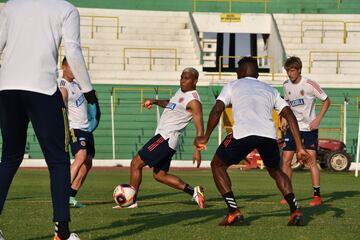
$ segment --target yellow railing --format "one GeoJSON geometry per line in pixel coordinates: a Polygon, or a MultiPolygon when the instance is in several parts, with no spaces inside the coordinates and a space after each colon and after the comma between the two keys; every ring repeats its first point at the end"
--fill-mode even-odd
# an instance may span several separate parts
{"type": "MultiPolygon", "coordinates": [[[[83,52],[84,57],[84,58],[86,61],[86,66],[89,71],[90,69],[90,48],[86,46],[83,46],[81,47],[83,52]],[[84,54],[85,51],[86,54],[84,54]]],[[[64,56],[65,56],[63,52],[64,51],[63,48],[65,47],[61,46],[60,45],[59,52],[59,61],[58,61],[61,67],[61,62],[64,56]]]]}
{"type": "Polygon", "coordinates": [[[147,51],[149,55],[149,56],[145,58],[149,58],[149,70],[152,71],[153,61],[154,60],[158,58],[165,58],[163,57],[154,57],[153,54],[155,52],[164,52],[162,51],[172,52],[174,53],[174,57],[172,58],[166,57],[166,59],[173,59],[174,61],[174,68],[176,72],[177,70],[178,62],[176,62],[180,59],[177,56],[177,49],[175,48],[124,48],[123,51],[123,69],[126,70],[126,52],[133,51],[147,51]]]}
{"type": "Polygon", "coordinates": [[[320,24],[321,28],[322,29],[312,29],[312,31],[321,31],[321,42],[322,44],[325,36],[325,32],[328,30],[332,30],[330,29],[326,29],[326,24],[337,23],[341,24],[342,25],[342,29],[337,30],[343,32],[343,42],[345,45],[347,41],[348,31],[349,25],[356,24],[360,24],[360,21],[350,21],[330,20],[303,20],[301,23],[301,43],[303,43],[304,36],[305,34],[304,24],[307,23],[316,23],[320,24]]]}
{"type": "MultiPolygon", "coordinates": [[[[116,25],[116,39],[119,39],[119,31],[120,27],[119,22],[119,17],[111,16],[95,16],[81,15],[80,18],[90,18],[91,20],[91,26],[90,24],[91,30],[91,37],[93,40],[94,36],[95,28],[100,27],[110,27],[108,26],[96,25],[95,23],[95,19],[113,19],[115,21],[116,25]]],[[[83,26],[89,26],[87,25],[80,25],[83,26]]]]}
{"type": "MultiPolygon", "coordinates": [[[[242,58],[246,56],[219,56],[219,80],[221,80],[222,72],[222,63],[224,58],[229,59],[231,59],[242,58]]],[[[272,80],[274,80],[274,74],[275,64],[274,57],[270,56],[252,56],[253,58],[260,59],[270,59],[271,61],[271,72],[272,80]]]]}
{"type": "MultiPolygon", "coordinates": [[[[360,54],[360,51],[335,51],[319,50],[315,50],[313,51],[309,51],[309,64],[308,69],[310,74],[311,73],[312,61],[312,55],[315,54],[333,54],[331,53],[336,54],[336,60],[331,60],[333,61],[336,61],[336,74],[340,73],[339,72],[340,64],[340,54],[360,54]]],[[[360,58],[359,60],[355,60],[360,62],[360,58]]],[[[328,60],[328,61],[332,61],[330,60],[328,60]]]]}
{"type": "MultiPolygon", "coordinates": [[[[144,92],[155,92],[155,90],[151,88],[112,88],[112,92],[111,93],[113,97],[114,101],[113,106],[113,111],[116,112],[116,100],[115,102],[116,96],[116,92],[119,92],[124,91],[122,92],[139,91],[140,93],[140,103],[139,101],[140,108],[140,112],[142,112],[144,107],[143,103],[145,99],[144,96],[144,92]]],[[[157,91],[158,95],[161,92],[168,92],[169,100],[172,95],[172,89],[168,88],[158,88],[157,91]]]]}
{"type": "Polygon", "coordinates": [[[220,3],[225,2],[223,3],[228,3],[228,12],[230,13],[234,12],[232,10],[232,4],[235,3],[263,3],[264,5],[264,13],[267,13],[268,9],[268,3],[272,1],[270,0],[193,0],[194,6],[194,12],[196,12],[198,7],[197,8],[197,3],[202,2],[209,2],[220,3]]]}

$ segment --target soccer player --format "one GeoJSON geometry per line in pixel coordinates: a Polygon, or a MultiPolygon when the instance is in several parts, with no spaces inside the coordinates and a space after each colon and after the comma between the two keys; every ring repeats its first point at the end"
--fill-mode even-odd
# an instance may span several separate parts
{"type": "MultiPolygon", "coordinates": [[[[297,119],[299,126],[301,137],[308,152],[310,153],[311,159],[308,163],[310,170],[313,188],[313,198],[308,205],[315,206],[322,204],[322,200],[320,194],[320,174],[316,159],[316,153],[318,145],[318,129],[321,121],[330,106],[330,99],[316,82],[301,75],[302,63],[300,58],[293,56],[286,60],[284,67],[287,72],[289,79],[285,81],[283,85],[284,91],[284,99],[289,102],[290,107],[297,119]],[[320,99],[323,103],[320,111],[317,116],[315,112],[315,103],[316,99],[320,99]]],[[[291,132],[287,131],[285,138],[285,145],[283,149],[283,159],[282,170],[292,179],[292,172],[291,163],[294,155],[295,147],[293,136],[291,132]]],[[[281,123],[281,129],[286,130],[286,119],[283,119],[281,123]]],[[[281,203],[285,202],[282,198],[281,203]]]]}
{"type": "Polygon", "coordinates": [[[77,201],[75,197],[78,191],[84,182],[86,177],[92,166],[92,160],[95,154],[94,141],[93,133],[89,129],[90,125],[88,120],[87,109],[87,103],[80,86],[75,79],[70,67],[65,57],[62,62],[63,78],[58,80],[58,86],[63,97],[64,103],[67,109],[70,132],[70,144],[72,153],[74,157],[74,161],[71,165],[70,169],[71,173],[71,186],[69,203],[71,207],[80,208],[84,207],[84,205],[77,201]]]}
{"type": "MultiPolygon", "coordinates": [[[[180,88],[170,100],[161,100],[153,99],[145,101],[145,105],[149,108],[154,104],[165,108],[162,114],[156,130],[155,136],[148,141],[139,151],[133,159],[131,163],[130,175],[130,183],[138,193],[142,178],[142,168],[147,165],[153,168],[153,175],[154,179],[173,188],[183,191],[192,196],[200,208],[205,208],[205,202],[203,188],[200,186],[192,187],[176,176],[168,173],[172,156],[174,155],[179,144],[180,136],[185,129],[189,122],[193,119],[196,130],[196,136],[203,136],[203,121],[202,106],[199,95],[196,90],[196,86],[199,74],[197,70],[193,68],[185,68],[181,75],[180,84],[180,88]]],[[[200,151],[195,149],[193,160],[197,162],[197,168],[201,163],[201,156],[200,151]]],[[[128,208],[137,207],[137,201],[128,208]]]]}
{"type": "Polygon", "coordinates": [[[3,142],[0,166],[0,214],[3,209],[7,194],[13,178],[23,159],[26,142],[28,123],[31,122],[43,152],[50,173],[53,210],[53,220],[55,224],[55,240],[76,240],[80,238],[74,233],[70,233],[68,223],[70,219],[70,214],[68,202],[70,194],[70,164],[68,150],[67,116],[61,94],[57,86],[57,72],[58,50],[61,40],[63,41],[68,62],[81,86],[89,105],[89,112],[92,126],[96,127],[100,116],[96,96],[91,84],[80,46],[80,40],[79,13],[74,6],[63,0],[14,0],[5,2],[0,12],[0,53],[3,59],[0,70],[0,124],[3,142]]]}
{"type": "Polygon", "coordinates": [[[302,146],[296,119],[286,102],[274,88],[258,80],[258,67],[256,59],[249,57],[244,57],[239,62],[239,66],[237,71],[238,79],[227,84],[223,88],[210,114],[205,135],[201,137],[196,138],[194,144],[198,147],[202,144],[206,144],[213,130],[216,126],[226,106],[232,105],[232,114],[234,121],[233,132],[227,136],[218,148],[212,160],[211,165],[214,180],[218,190],[223,197],[228,207],[229,212],[219,224],[223,226],[231,225],[241,223],[244,219],[243,215],[238,208],[234,195],[231,188],[231,181],[227,171],[228,167],[238,163],[248,155],[253,149],[257,149],[270,175],[276,182],[277,186],[289,204],[290,210],[290,219],[287,225],[302,225],[302,214],[292,189],[291,182],[285,173],[283,173],[280,167],[280,158],[279,149],[276,140],[276,131],[272,117],[272,110],[275,108],[281,115],[287,119],[291,130],[293,133],[297,149],[297,155],[299,159],[305,161],[309,156],[302,146]]]}

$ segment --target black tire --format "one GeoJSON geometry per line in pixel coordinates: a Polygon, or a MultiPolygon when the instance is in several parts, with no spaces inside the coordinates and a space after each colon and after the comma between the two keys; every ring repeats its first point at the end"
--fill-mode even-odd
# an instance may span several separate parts
{"type": "Polygon", "coordinates": [[[332,171],[337,172],[346,171],[350,168],[351,162],[352,161],[350,155],[344,151],[333,151],[335,152],[331,152],[326,155],[326,160],[327,168],[332,171]]]}
{"type": "Polygon", "coordinates": [[[323,169],[327,169],[327,163],[319,163],[319,164],[322,170],[323,169]]]}
{"type": "Polygon", "coordinates": [[[323,149],[319,149],[317,152],[316,156],[318,164],[320,165],[321,169],[326,170],[328,169],[327,162],[326,160],[328,155],[330,152],[327,151],[323,149]]]}

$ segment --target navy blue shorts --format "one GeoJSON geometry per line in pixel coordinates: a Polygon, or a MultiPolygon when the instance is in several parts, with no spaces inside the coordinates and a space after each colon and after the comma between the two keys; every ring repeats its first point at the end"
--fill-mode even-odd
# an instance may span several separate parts
{"type": "Polygon", "coordinates": [[[94,157],[95,155],[94,138],[92,133],[78,129],[70,129],[70,144],[73,157],[80,149],[86,149],[87,151],[87,155],[90,156],[94,157]]]}
{"type": "Polygon", "coordinates": [[[246,157],[249,153],[255,149],[257,149],[266,167],[271,168],[280,168],[280,154],[278,145],[275,139],[258,136],[253,135],[238,139],[233,138],[233,134],[229,134],[224,140],[218,148],[216,154],[221,160],[229,165],[237,164],[246,157]]]}
{"type": "Polygon", "coordinates": [[[140,149],[138,153],[141,158],[145,163],[147,165],[154,168],[154,170],[162,170],[166,172],[168,172],[170,167],[171,160],[176,151],[168,146],[168,138],[166,141],[159,133],[152,138],[140,149]]]}
{"type": "MultiPolygon", "coordinates": [[[[300,131],[300,135],[304,145],[305,149],[314,150],[316,151],[318,147],[318,130],[314,130],[312,131],[300,131]]],[[[295,151],[296,149],[296,147],[295,142],[290,130],[289,129],[286,133],[285,137],[284,141],[285,140],[284,144],[283,151],[295,151]]]]}

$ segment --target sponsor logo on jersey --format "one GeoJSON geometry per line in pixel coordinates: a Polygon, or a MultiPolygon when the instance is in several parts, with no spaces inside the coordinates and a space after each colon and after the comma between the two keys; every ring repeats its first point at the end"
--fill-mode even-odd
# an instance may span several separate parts
{"type": "Polygon", "coordinates": [[[304,105],[304,99],[300,98],[302,99],[298,99],[290,101],[291,106],[294,107],[302,105],[304,105]]]}
{"type": "Polygon", "coordinates": [[[84,103],[85,99],[84,95],[82,95],[76,100],[75,105],[76,103],[76,107],[78,107],[82,105],[84,103]]]}
{"type": "Polygon", "coordinates": [[[176,105],[176,103],[169,102],[166,107],[167,108],[173,110],[175,109],[176,105]]]}

